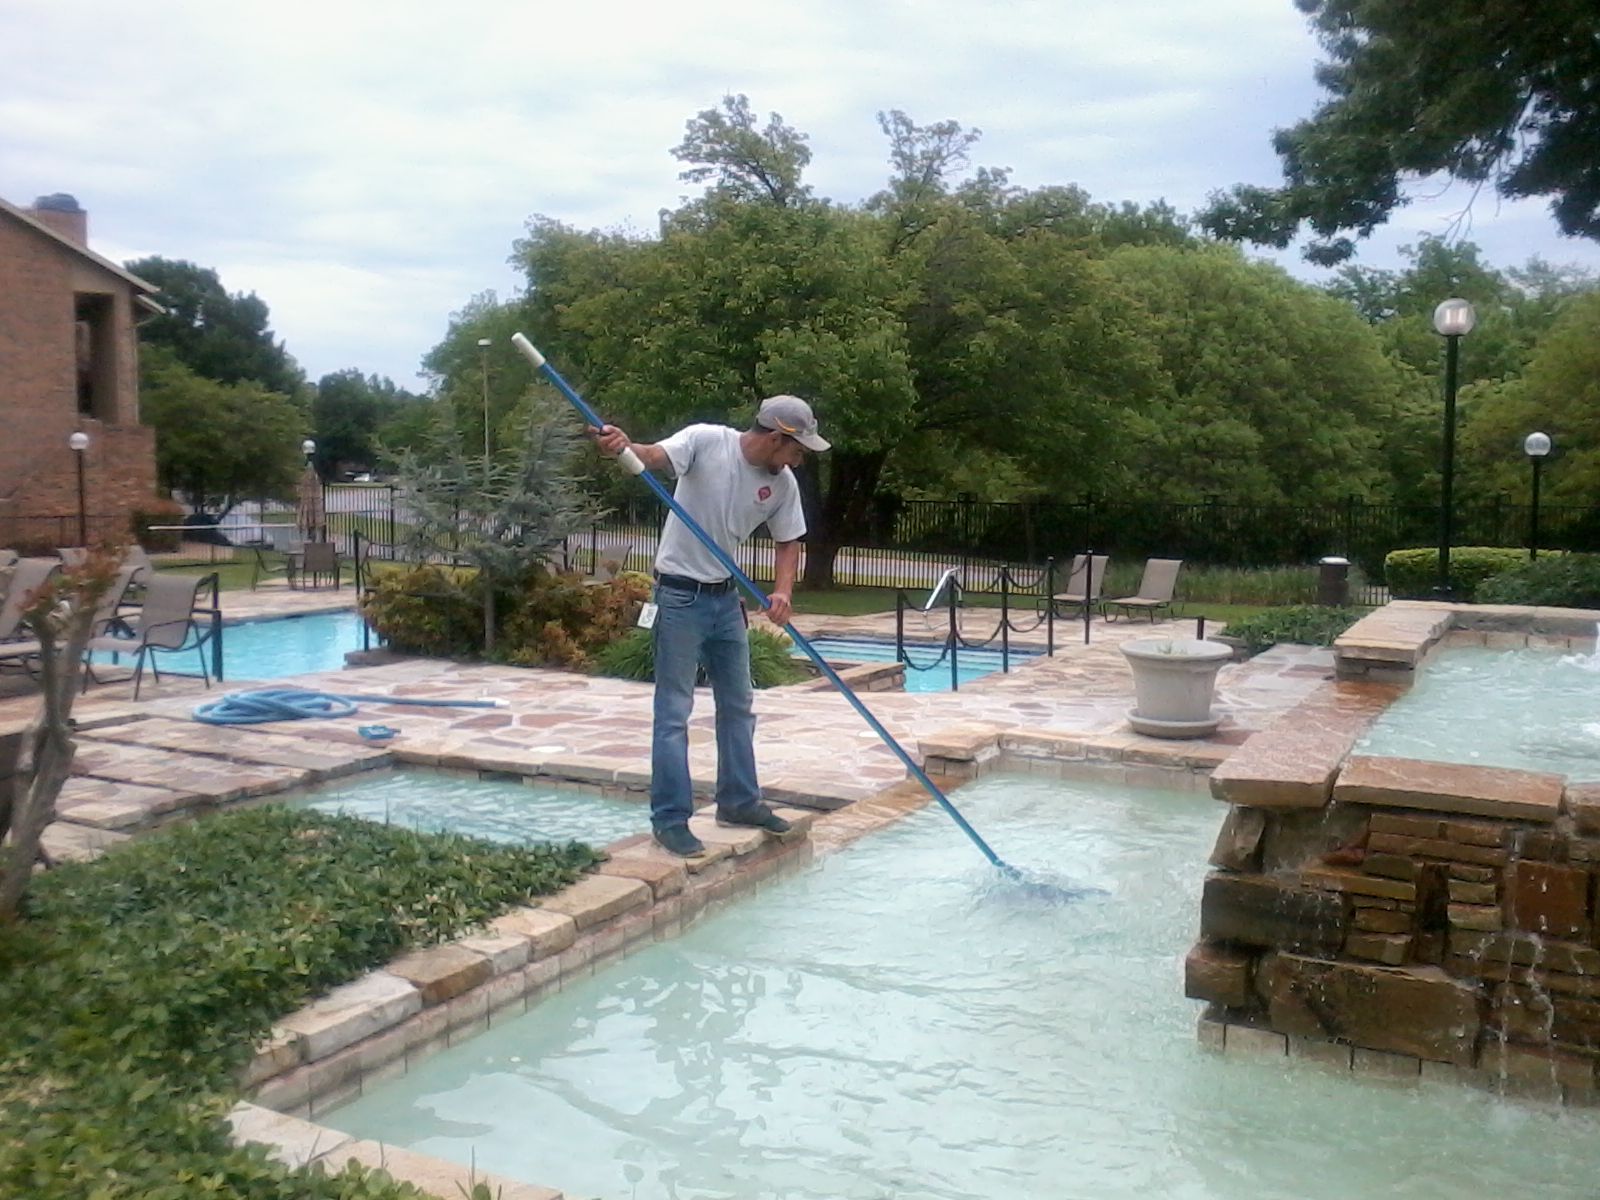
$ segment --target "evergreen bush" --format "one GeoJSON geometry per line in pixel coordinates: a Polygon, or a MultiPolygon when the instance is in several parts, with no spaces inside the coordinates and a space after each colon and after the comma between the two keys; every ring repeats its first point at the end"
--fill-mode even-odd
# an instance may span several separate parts
{"type": "MultiPolygon", "coordinates": [[[[1518,566],[1527,561],[1527,551],[1515,548],[1462,546],[1452,547],[1450,557],[1450,585],[1456,599],[1468,602],[1475,601],[1478,588],[1487,579],[1518,566]]],[[[1439,561],[1437,548],[1391,550],[1385,559],[1384,576],[1392,598],[1400,599],[1428,599],[1433,597],[1438,578],[1439,561]]]]}
{"type": "Polygon", "coordinates": [[[1600,554],[1559,554],[1547,555],[1489,579],[1478,588],[1477,599],[1483,603],[1531,605],[1600,609],[1600,554]]]}

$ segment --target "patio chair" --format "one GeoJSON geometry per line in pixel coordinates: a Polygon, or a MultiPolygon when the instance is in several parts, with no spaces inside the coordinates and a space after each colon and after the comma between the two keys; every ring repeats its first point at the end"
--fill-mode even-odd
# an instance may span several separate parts
{"type": "Polygon", "coordinates": [[[632,542],[621,547],[605,550],[598,553],[593,577],[593,581],[602,583],[612,581],[624,570],[632,551],[632,542]]]}
{"type": "Polygon", "coordinates": [[[251,589],[255,590],[261,580],[280,575],[286,578],[288,586],[292,588],[297,586],[305,540],[302,532],[297,526],[270,525],[261,527],[262,539],[252,546],[255,559],[252,572],[251,589]],[[268,563],[264,555],[268,550],[283,555],[282,562],[276,565],[268,563]]]}
{"type": "Polygon", "coordinates": [[[1104,600],[1101,606],[1102,612],[1108,620],[1114,620],[1118,614],[1130,619],[1136,611],[1146,611],[1154,623],[1157,613],[1172,608],[1176,582],[1183,560],[1151,558],[1147,560],[1137,591],[1134,595],[1104,600]]]}
{"type": "Polygon", "coordinates": [[[1109,560],[1108,555],[1094,555],[1091,560],[1088,555],[1075,555],[1064,590],[1038,602],[1038,610],[1044,615],[1048,608],[1053,609],[1057,618],[1063,618],[1099,603],[1109,560]],[[1085,585],[1085,574],[1089,575],[1087,591],[1085,585]]]}
{"type": "MultiPolygon", "coordinates": [[[[209,689],[210,677],[204,648],[210,634],[193,619],[198,593],[213,577],[158,575],[150,576],[145,586],[144,603],[137,613],[128,636],[105,635],[90,639],[87,652],[135,655],[134,698],[138,698],[146,659],[158,683],[160,678],[154,659],[156,653],[197,652],[201,666],[201,677],[209,689]]],[[[92,675],[86,656],[84,687],[92,675]]]]}
{"type": "Polygon", "coordinates": [[[38,558],[20,558],[14,565],[4,599],[0,604],[0,666],[15,662],[27,669],[29,662],[40,654],[42,648],[39,642],[22,633],[24,610],[30,596],[62,568],[58,560],[38,558]]]}
{"type": "Polygon", "coordinates": [[[88,547],[62,547],[57,549],[57,554],[63,566],[71,569],[80,566],[88,559],[89,551],[88,547]]]}
{"type": "Polygon", "coordinates": [[[302,586],[306,586],[305,581],[310,579],[310,586],[315,587],[319,578],[331,578],[335,591],[339,588],[341,580],[341,562],[334,542],[306,542],[301,555],[299,565],[299,576],[302,586]]]}

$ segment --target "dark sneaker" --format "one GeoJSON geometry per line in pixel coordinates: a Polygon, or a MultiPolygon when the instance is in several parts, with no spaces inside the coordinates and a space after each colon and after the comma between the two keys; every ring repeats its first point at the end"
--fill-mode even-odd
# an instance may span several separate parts
{"type": "Polygon", "coordinates": [[[655,830],[653,839],[668,852],[684,858],[693,858],[703,856],[706,851],[704,844],[691,832],[687,825],[677,825],[655,830]]]}
{"type": "Polygon", "coordinates": [[[757,803],[748,808],[734,812],[718,812],[716,822],[719,826],[730,827],[753,827],[780,836],[790,833],[792,829],[791,823],[780,817],[764,804],[757,803]]]}

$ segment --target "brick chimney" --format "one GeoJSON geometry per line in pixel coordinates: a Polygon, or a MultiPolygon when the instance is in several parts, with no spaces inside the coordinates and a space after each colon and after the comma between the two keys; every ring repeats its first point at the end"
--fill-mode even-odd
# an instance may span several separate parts
{"type": "Polygon", "coordinates": [[[87,248],[87,213],[79,205],[74,196],[63,192],[37,198],[29,212],[31,216],[54,231],[80,246],[87,248]]]}

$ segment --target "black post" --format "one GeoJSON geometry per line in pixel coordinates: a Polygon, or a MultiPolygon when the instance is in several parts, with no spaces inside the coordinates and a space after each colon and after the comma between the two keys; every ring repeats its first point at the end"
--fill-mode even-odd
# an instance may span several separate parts
{"type": "Polygon", "coordinates": [[[906,596],[904,590],[897,590],[896,603],[896,632],[895,641],[897,662],[906,662],[904,648],[904,612],[906,601],[906,596]]]}
{"type": "Polygon", "coordinates": [[[1055,561],[1052,555],[1046,558],[1044,569],[1046,612],[1047,646],[1047,657],[1054,657],[1054,583],[1055,561]]]}
{"type": "Polygon", "coordinates": [[[1090,599],[1093,594],[1093,553],[1092,548],[1085,551],[1085,572],[1083,600],[1084,645],[1089,646],[1091,638],[1091,622],[1090,599]]]}
{"type": "Polygon", "coordinates": [[[1453,509],[1453,482],[1458,353],[1460,334],[1446,335],[1445,405],[1441,473],[1441,497],[1438,578],[1435,590],[1437,598],[1447,600],[1452,598],[1450,579],[1450,557],[1453,509]]]}
{"type": "Polygon", "coordinates": [[[1538,549],[1538,517],[1542,456],[1531,456],[1532,470],[1532,485],[1529,540],[1530,548],[1530,561],[1536,560],[1538,549]]]}
{"type": "Polygon", "coordinates": [[[949,631],[947,642],[951,668],[951,692],[959,691],[958,660],[958,646],[959,640],[958,617],[956,598],[956,581],[953,579],[948,582],[946,587],[948,599],[947,603],[949,615],[949,631]]]}
{"type": "Polygon", "coordinates": [[[76,453],[76,465],[78,500],[78,511],[79,545],[85,547],[89,545],[87,529],[84,451],[79,449],[76,453]]]}
{"type": "Polygon", "coordinates": [[[1010,573],[1008,565],[1002,564],[1000,571],[1002,610],[1001,632],[1002,648],[1002,673],[1009,673],[1009,597],[1010,573]]]}
{"type": "Polygon", "coordinates": [[[391,482],[388,486],[388,504],[387,533],[391,556],[396,556],[394,549],[396,541],[396,516],[395,512],[396,492],[395,486],[391,482]]]}

